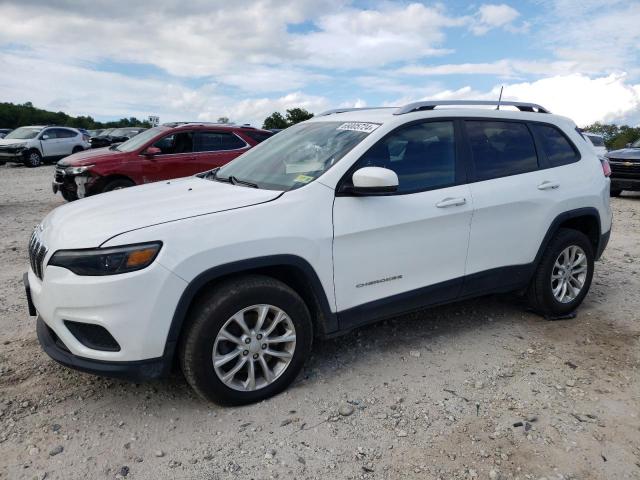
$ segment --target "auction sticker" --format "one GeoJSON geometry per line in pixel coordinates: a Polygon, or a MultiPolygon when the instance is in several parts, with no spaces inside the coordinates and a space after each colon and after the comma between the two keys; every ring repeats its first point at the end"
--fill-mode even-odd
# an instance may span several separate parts
{"type": "Polygon", "coordinates": [[[346,122],[337,127],[337,130],[345,130],[362,132],[367,133],[371,133],[380,126],[380,124],[364,122],[346,122]]]}

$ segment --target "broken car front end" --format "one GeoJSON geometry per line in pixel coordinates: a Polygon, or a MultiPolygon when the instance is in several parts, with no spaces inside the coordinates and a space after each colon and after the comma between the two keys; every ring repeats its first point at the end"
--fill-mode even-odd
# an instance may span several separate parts
{"type": "Polygon", "coordinates": [[[71,166],[67,165],[62,162],[58,162],[54,175],[54,180],[52,184],[52,189],[55,195],[59,190],[65,199],[83,198],[91,194],[91,187],[95,184],[99,177],[92,174],[90,169],[95,165],[77,166],[71,166]]]}

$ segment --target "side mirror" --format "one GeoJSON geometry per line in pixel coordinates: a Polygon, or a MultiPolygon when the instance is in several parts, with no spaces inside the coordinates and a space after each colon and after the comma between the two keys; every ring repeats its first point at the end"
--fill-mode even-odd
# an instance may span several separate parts
{"type": "Polygon", "coordinates": [[[393,171],[389,169],[378,167],[363,167],[354,172],[352,176],[353,185],[351,192],[357,195],[378,195],[395,192],[398,188],[399,182],[397,174],[393,171]]]}
{"type": "Polygon", "coordinates": [[[150,145],[143,153],[145,157],[149,158],[153,158],[153,157],[162,153],[161,149],[157,147],[151,146],[150,145]]]}
{"type": "Polygon", "coordinates": [[[50,138],[49,135],[44,134],[43,136],[42,134],[41,140],[48,140],[50,138]]]}

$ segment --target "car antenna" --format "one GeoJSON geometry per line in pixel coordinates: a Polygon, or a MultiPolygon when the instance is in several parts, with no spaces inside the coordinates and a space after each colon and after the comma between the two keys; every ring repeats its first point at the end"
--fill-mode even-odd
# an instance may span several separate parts
{"type": "Polygon", "coordinates": [[[503,91],[504,86],[502,84],[499,97],[497,104],[496,110],[499,110],[501,102],[503,91]]]}

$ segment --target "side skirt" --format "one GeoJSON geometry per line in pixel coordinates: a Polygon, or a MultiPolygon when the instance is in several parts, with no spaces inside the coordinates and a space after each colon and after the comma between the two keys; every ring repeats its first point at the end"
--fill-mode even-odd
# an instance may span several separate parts
{"type": "Polygon", "coordinates": [[[337,313],[340,330],[331,336],[342,334],[358,327],[401,315],[421,310],[425,308],[446,304],[459,300],[497,293],[503,293],[520,290],[527,286],[535,270],[535,263],[530,264],[502,267],[450,280],[377,300],[342,311],[337,313]]]}

